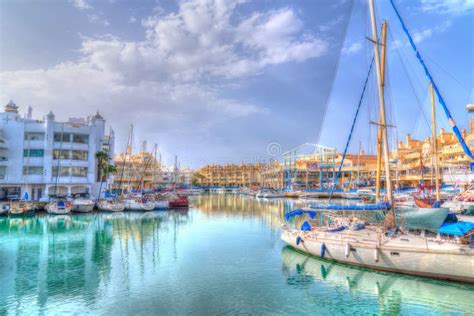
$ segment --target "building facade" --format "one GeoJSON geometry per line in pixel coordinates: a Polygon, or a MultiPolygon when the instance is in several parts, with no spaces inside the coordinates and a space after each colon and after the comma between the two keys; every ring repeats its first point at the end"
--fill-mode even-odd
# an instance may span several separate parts
{"type": "Polygon", "coordinates": [[[66,122],[57,122],[55,116],[51,111],[41,120],[32,119],[32,111],[31,106],[24,118],[19,115],[17,106],[11,101],[5,107],[4,112],[0,112],[0,199],[13,199],[23,197],[27,191],[29,199],[36,200],[47,195],[69,195],[77,193],[88,193],[93,197],[97,196],[99,185],[97,173],[97,162],[95,158],[96,151],[106,150],[112,158],[114,149],[114,138],[112,130],[109,135],[105,135],[105,121],[98,112],[86,119],[71,118],[66,122]]]}
{"type": "Polygon", "coordinates": [[[195,184],[203,186],[229,186],[252,187],[259,187],[262,185],[261,178],[261,172],[263,169],[264,165],[259,163],[251,164],[240,163],[242,164],[207,165],[197,170],[194,175],[195,184]]]}

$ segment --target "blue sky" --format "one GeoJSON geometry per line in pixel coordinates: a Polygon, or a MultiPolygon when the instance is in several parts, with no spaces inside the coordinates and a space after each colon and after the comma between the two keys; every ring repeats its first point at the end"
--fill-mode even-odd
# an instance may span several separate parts
{"type": "MultiPolygon", "coordinates": [[[[283,151],[305,142],[315,142],[343,149],[367,70],[372,48],[365,38],[370,32],[366,1],[229,1],[210,0],[168,1],[75,0],[67,1],[19,1],[8,0],[0,2],[0,100],[4,105],[12,98],[24,112],[29,105],[33,106],[35,116],[41,117],[51,109],[60,118],[85,116],[99,109],[116,131],[118,151],[124,148],[129,124],[135,125],[135,149],[144,140],[157,144],[168,162],[177,153],[181,164],[196,167],[209,162],[250,161],[269,159],[268,145],[276,142],[283,151]]],[[[399,0],[397,4],[427,61],[458,124],[467,126],[466,104],[474,101],[472,93],[474,68],[473,2],[457,0],[446,1],[428,0],[413,1],[399,0]]],[[[377,1],[378,19],[389,19],[387,100],[391,122],[397,125],[397,133],[401,138],[407,133],[424,138],[429,131],[422,114],[429,115],[427,82],[387,1],[377,1]]],[[[365,150],[371,152],[375,134],[367,122],[375,117],[376,91],[373,76],[357,125],[351,150],[356,151],[360,140],[365,150]]],[[[448,127],[442,113],[438,111],[440,127],[448,127]]]]}

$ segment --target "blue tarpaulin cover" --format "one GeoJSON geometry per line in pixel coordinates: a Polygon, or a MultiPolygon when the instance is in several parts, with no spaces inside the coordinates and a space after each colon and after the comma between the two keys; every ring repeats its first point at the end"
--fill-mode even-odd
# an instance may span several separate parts
{"type": "Polygon", "coordinates": [[[308,214],[311,219],[314,219],[316,215],[316,212],[314,211],[309,211],[301,209],[297,209],[286,213],[285,216],[285,220],[288,221],[292,218],[298,216],[300,216],[304,214],[308,214]]]}
{"type": "Polygon", "coordinates": [[[303,231],[311,231],[311,226],[309,222],[307,221],[306,221],[302,224],[301,229],[303,231]]]}
{"type": "Polygon", "coordinates": [[[455,223],[446,223],[441,226],[438,230],[439,233],[444,234],[459,236],[463,236],[467,234],[469,231],[474,229],[474,223],[466,222],[457,222],[455,223]]]}
{"type": "Polygon", "coordinates": [[[329,210],[383,210],[389,210],[390,208],[390,204],[386,202],[382,202],[382,203],[373,204],[359,205],[325,205],[311,204],[310,207],[314,209],[329,210]]]}

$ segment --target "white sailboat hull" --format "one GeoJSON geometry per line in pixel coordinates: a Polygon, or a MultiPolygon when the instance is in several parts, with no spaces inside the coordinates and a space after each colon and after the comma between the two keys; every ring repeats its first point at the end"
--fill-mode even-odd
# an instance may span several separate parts
{"type": "Polygon", "coordinates": [[[162,210],[169,209],[169,201],[161,200],[159,201],[154,201],[154,209],[157,210],[162,210]]]}
{"type": "Polygon", "coordinates": [[[155,204],[153,202],[149,202],[145,203],[133,201],[125,201],[124,203],[126,211],[150,211],[154,209],[155,208],[155,204]]]}
{"type": "Polygon", "coordinates": [[[321,233],[316,236],[284,228],[280,238],[287,244],[303,252],[330,260],[357,266],[365,267],[378,270],[449,280],[470,283],[474,283],[474,252],[465,245],[451,244],[447,247],[430,248],[426,243],[424,250],[421,245],[415,246],[409,242],[402,246],[403,240],[396,242],[388,242],[378,246],[374,238],[364,239],[362,235],[356,238],[338,233],[321,233]],[[297,244],[298,235],[304,241],[297,244]]]}
{"type": "Polygon", "coordinates": [[[69,207],[57,207],[59,206],[49,204],[49,205],[46,206],[46,210],[49,214],[56,215],[65,215],[70,213],[71,212],[71,208],[69,207]]]}

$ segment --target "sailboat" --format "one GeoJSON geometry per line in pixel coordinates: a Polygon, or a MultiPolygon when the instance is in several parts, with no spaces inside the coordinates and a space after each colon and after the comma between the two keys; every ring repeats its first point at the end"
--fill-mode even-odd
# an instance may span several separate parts
{"type": "MultiPolygon", "coordinates": [[[[281,239],[289,245],[303,252],[338,262],[380,270],[463,282],[474,283],[474,252],[472,248],[472,238],[474,231],[474,224],[466,223],[461,224],[455,223],[437,230],[437,223],[428,222],[428,226],[434,224],[434,234],[429,232],[430,228],[424,228],[425,222],[420,220],[422,234],[410,233],[409,229],[405,231],[399,226],[406,227],[406,223],[400,222],[400,215],[396,219],[396,214],[407,215],[420,219],[420,210],[424,213],[427,209],[414,208],[407,210],[402,208],[396,210],[392,207],[385,212],[384,225],[372,225],[355,217],[334,217],[324,225],[313,227],[310,222],[315,222],[317,211],[299,210],[285,214],[287,221],[294,217],[301,216],[309,216],[299,228],[290,227],[289,222],[283,225],[281,239]],[[450,239],[450,235],[458,236],[450,239]]],[[[371,41],[374,47],[374,57],[377,77],[380,112],[379,120],[381,129],[387,193],[386,197],[389,205],[393,205],[392,188],[390,178],[387,132],[382,77],[382,71],[379,54],[377,29],[375,17],[374,0],[369,0],[372,34],[371,41]]],[[[391,4],[420,61],[421,57],[392,0],[391,4]]],[[[442,209],[436,208],[425,213],[428,217],[437,214],[444,220],[446,217],[442,209]]],[[[426,66],[421,63],[440,99],[442,99],[426,66]]],[[[382,35],[382,50],[385,46],[384,29],[382,35]]],[[[466,152],[472,157],[468,147],[466,152]]],[[[447,107],[442,103],[448,115],[447,107]]],[[[453,129],[457,126],[452,121],[453,129]]],[[[461,137],[460,142],[465,145],[461,137]]]]}

